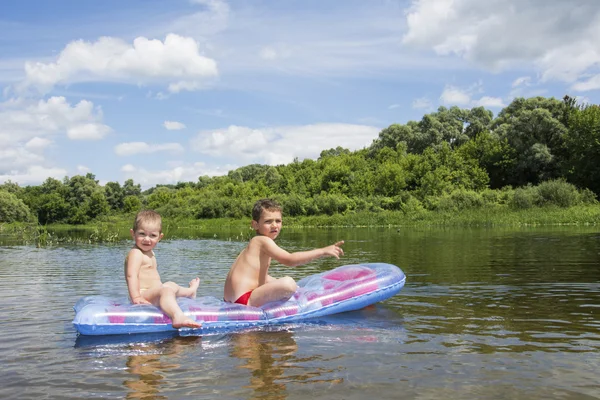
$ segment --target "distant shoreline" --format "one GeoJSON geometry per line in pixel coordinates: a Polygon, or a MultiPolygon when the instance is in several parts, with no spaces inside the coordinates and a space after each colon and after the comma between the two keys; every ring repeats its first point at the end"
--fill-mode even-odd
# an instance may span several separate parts
{"type": "MultiPolygon", "coordinates": [[[[284,217],[284,228],[346,228],[375,227],[403,228],[408,227],[456,227],[485,227],[489,228],[535,226],[600,226],[600,204],[588,204],[565,208],[551,206],[514,210],[502,205],[457,211],[448,210],[438,211],[419,210],[407,213],[399,211],[362,212],[328,215],[293,217],[284,217]]],[[[23,223],[0,224],[0,245],[8,243],[34,244],[39,247],[61,243],[83,244],[88,243],[113,243],[130,239],[129,232],[133,214],[109,217],[83,225],[52,224],[45,226],[23,223]]],[[[165,239],[193,239],[214,237],[218,233],[230,240],[245,240],[252,236],[249,218],[183,219],[165,217],[163,224],[165,239]]]]}

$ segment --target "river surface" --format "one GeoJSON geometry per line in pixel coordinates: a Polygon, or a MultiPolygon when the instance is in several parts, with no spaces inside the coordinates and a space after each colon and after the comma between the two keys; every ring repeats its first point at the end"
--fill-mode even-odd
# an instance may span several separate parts
{"type": "MultiPolygon", "coordinates": [[[[284,229],[278,244],[292,252],[326,245],[344,239],[345,256],[341,260],[322,259],[294,269],[273,264],[271,274],[277,277],[286,274],[298,278],[345,264],[364,262],[387,262],[399,266],[407,275],[406,285],[398,295],[365,309],[300,323],[203,336],[155,335],[104,337],[78,336],[72,325],[74,303],[82,296],[101,294],[123,298],[127,293],[123,275],[123,258],[131,245],[129,241],[106,245],[60,245],[41,248],[5,243],[0,248],[0,399],[126,398],[135,399],[477,399],[600,399],[600,227],[532,227],[504,229],[383,228],[319,229],[284,229]]],[[[220,297],[227,269],[245,243],[226,233],[194,240],[163,240],[155,249],[162,278],[184,284],[197,275],[202,280],[198,295],[220,297]]]]}

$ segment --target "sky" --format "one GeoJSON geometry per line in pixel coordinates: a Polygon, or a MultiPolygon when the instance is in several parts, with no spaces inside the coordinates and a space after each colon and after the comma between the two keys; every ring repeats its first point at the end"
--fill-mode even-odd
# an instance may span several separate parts
{"type": "Polygon", "coordinates": [[[42,184],[48,177],[59,179],[92,173],[101,184],[132,179],[144,189],[160,184],[195,181],[202,175],[217,176],[247,164],[280,165],[307,158],[317,159],[321,151],[340,146],[354,151],[369,146],[384,127],[419,119],[442,106],[468,108],[483,106],[496,114],[517,97],[545,96],[560,99],[567,94],[585,103],[600,104],[600,3],[596,0],[238,0],[51,0],[0,1],[0,183],[11,181],[23,186],[42,184]]]}

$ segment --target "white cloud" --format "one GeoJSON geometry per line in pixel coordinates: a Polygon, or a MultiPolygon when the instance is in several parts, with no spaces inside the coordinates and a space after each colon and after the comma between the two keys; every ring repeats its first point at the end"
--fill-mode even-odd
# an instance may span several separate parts
{"type": "Polygon", "coordinates": [[[488,0],[483,2],[479,0],[414,0],[407,12],[408,29],[403,38],[404,43],[418,47],[432,49],[439,55],[456,55],[493,70],[500,70],[515,65],[526,64],[540,69],[542,81],[555,80],[573,82],[583,79],[590,73],[595,76],[572,86],[578,90],[590,90],[595,87],[600,63],[600,43],[597,39],[600,35],[600,9],[596,2],[587,0],[547,0],[542,3],[536,0],[488,0]]]}
{"type": "Polygon", "coordinates": [[[24,147],[28,150],[35,152],[39,152],[44,150],[46,148],[53,143],[53,141],[45,138],[35,137],[25,143],[24,147]]]}
{"type": "Polygon", "coordinates": [[[107,133],[112,132],[110,128],[106,126],[93,123],[87,123],[74,126],[68,129],[67,135],[70,139],[79,140],[95,140],[102,139],[107,133]]]}
{"type": "Polygon", "coordinates": [[[480,106],[487,108],[502,108],[506,106],[502,98],[486,96],[484,96],[477,100],[475,101],[475,105],[480,106]]]}
{"type": "Polygon", "coordinates": [[[576,91],[587,91],[600,89],[600,74],[598,74],[586,80],[581,81],[576,83],[572,85],[572,89],[576,91]]]}
{"type": "Polygon", "coordinates": [[[143,142],[130,142],[128,143],[122,143],[117,145],[114,149],[116,154],[120,156],[128,156],[138,154],[150,154],[158,152],[180,153],[185,151],[182,145],[178,143],[150,144],[143,142]]]}
{"type": "Polygon", "coordinates": [[[36,151],[30,151],[21,145],[16,146],[14,145],[10,147],[0,149],[0,176],[9,172],[12,174],[19,174],[23,170],[35,165],[42,164],[44,161],[44,157],[36,151]]]}
{"type": "Polygon", "coordinates": [[[523,86],[530,86],[531,84],[531,78],[528,76],[523,76],[525,77],[520,77],[514,80],[511,86],[514,88],[520,87],[523,86]]]}
{"type": "Polygon", "coordinates": [[[277,58],[278,56],[276,50],[271,47],[266,47],[262,48],[260,52],[260,57],[266,60],[273,60],[277,58]]]}
{"type": "Polygon", "coordinates": [[[0,182],[5,182],[9,180],[13,182],[17,182],[21,185],[39,184],[50,177],[60,180],[67,175],[67,171],[59,168],[49,168],[35,165],[29,167],[22,171],[20,170],[12,170],[5,173],[0,173],[0,182]]]}
{"type": "Polygon", "coordinates": [[[81,165],[77,165],[77,172],[82,175],[87,174],[89,172],[91,172],[90,168],[89,168],[86,166],[81,165]]]}
{"type": "Polygon", "coordinates": [[[73,106],[63,97],[52,97],[47,100],[41,100],[33,102],[22,99],[13,99],[0,105],[0,136],[7,135],[12,143],[22,143],[40,135],[61,134],[65,133],[71,138],[88,138],[97,139],[112,130],[102,123],[103,114],[99,107],[95,108],[92,102],[83,100],[73,106]]]}
{"type": "Polygon", "coordinates": [[[174,121],[165,121],[163,125],[167,130],[178,130],[185,129],[186,127],[186,125],[180,122],[174,121]]]}
{"type": "Polygon", "coordinates": [[[440,96],[440,101],[444,104],[450,106],[462,106],[467,105],[471,103],[471,96],[469,92],[463,89],[449,85],[447,85],[440,96]]]}
{"type": "Polygon", "coordinates": [[[170,169],[160,170],[150,170],[130,164],[124,165],[121,169],[124,176],[124,180],[128,179],[132,179],[137,183],[141,184],[142,188],[147,188],[161,184],[174,184],[178,182],[196,182],[199,176],[218,176],[227,174],[227,172],[236,167],[229,166],[213,168],[199,162],[190,164],[175,163],[170,169]]]}
{"type": "Polygon", "coordinates": [[[416,98],[412,103],[412,107],[415,109],[430,109],[433,107],[431,102],[428,98],[424,97],[420,98],[416,98]]]}
{"type": "Polygon", "coordinates": [[[310,158],[315,159],[319,156],[321,151],[339,146],[350,149],[355,150],[369,146],[378,135],[380,128],[366,125],[336,124],[322,124],[295,126],[287,126],[258,129],[236,126],[231,126],[222,130],[200,132],[191,142],[192,149],[200,153],[229,159],[241,164],[258,163],[272,165],[285,164],[293,161],[296,157],[300,159],[310,158]]]}
{"type": "Polygon", "coordinates": [[[498,97],[483,96],[478,99],[473,99],[474,94],[479,93],[483,90],[480,82],[478,82],[465,89],[457,87],[451,85],[447,85],[440,96],[440,100],[444,105],[449,106],[472,107],[482,106],[488,108],[500,108],[505,107],[504,101],[498,97]]]}
{"type": "Polygon", "coordinates": [[[393,104],[389,106],[388,105],[388,109],[391,109],[389,110],[399,108],[401,107],[400,104],[393,104]]]}
{"type": "Polygon", "coordinates": [[[198,44],[193,38],[180,36],[175,34],[168,34],[164,41],[138,37],[130,44],[118,38],[110,37],[102,37],[92,43],[81,40],[71,42],[61,51],[55,62],[48,63],[36,62],[26,62],[25,67],[26,79],[19,88],[34,87],[43,92],[49,91],[54,85],[64,85],[75,82],[96,81],[112,81],[137,84],[168,83],[169,90],[173,92],[184,90],[196,90],[206,85],[207,80],[218,75],[216,61],[200,54],[198,44]]]}
{"type": "Polygon", "coordinates": [[[8,175],[13,176],[13,181],[18,177],[23,177],[23,181],[30,182],[40,170],[57,171],[64,175],[64,170],[55,168],[45,159],[44,151],[53,143],[55,137],[66,136],[72,139],[98,139],[112,130],[102,122],[102,111],[91,102],[83,100],[73,106],[63,97],[52,97],[46,100],[33,101],[20,98],[14,98],[0,104],[0,176],[8,175]]]}

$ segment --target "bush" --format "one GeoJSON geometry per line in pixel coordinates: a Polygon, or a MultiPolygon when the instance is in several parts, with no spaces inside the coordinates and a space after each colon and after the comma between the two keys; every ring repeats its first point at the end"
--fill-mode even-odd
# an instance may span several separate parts
{"type": "Polygon", "coordinates": [[[3,190],[0,193],[0,222],[28,222],[33,220],[31,212],[28,206],[14,194],[3,190]]]}
{"type": "Polygon", "coordinates": [[[556,206],[567,208],[581,203],[581,197],[576,187],[573,185],[563,180],[553,180],[540,183],[537,187],[537,189],[539,196],[540,205],[558,205],[556,206]]]}
{"type": "Polygon", "coordinates": [[[304,204],[304,200],[299,196],[294,194],[287,196],[283,196],[280,198],[278,198],[283,208],[284,215],[293,217],[298,216],[302,216],[306,215],[306,209],[304,204]]]}
{"type": "Polygon", "coordinates": [[[338,213],[343,213],[349,209],[351,209],[351,202],[353,201],[344,195],[322,193],[322,194],[315,196],[314,199],[316,205],[321,212],[326,214],[331,215],[338,213]]]}
{"type": "Polygon", "coordinates": [[[503,201],[502,193],[500,191],[492,189],[486,189],[480,193],[483,201],[485,205],[491,205],[504,204],[503,201]]]}
{"type": "Polygon", "coordinates": [[[423,218],[427,211],[423,205],[419,200],[414,197],[410,196],[405,201],[402,206],[402,210],[406,216],[410,217],[411,219],[416,220],[423,218]]]}
{"type": "Polygon", "coordinates": [[[140,199],[136,196],[130,195],[131,196],[126,196],[123,201],[123,208],[124,212],[128,213],[135,212],[139,211],[142,207],[142,204],[140,199]]]}
{"type": "Polygon", "coordinates": [[[540,200],[538,191],[533,186],[527,186],[527,187],[515,189],[513,196],[509,203],[510,206],[515,209],[527,209],[539,204],[540,200]]]}
{"type": "Polygon", "coordinates": [[[461,189],[455,189],[454,191],[441,197],[437,203],[437,209],[445,211],[457,211],[482,207],[484,203],[484,201],[481,194],[471,190],[461,189]]]}
{"type": "Polygon", "coordinates": [[[595,204],[599,201],[597,201],[597,197],[595,193],[589,189],[586,188],[581,191],[580,194],[581,195],[580,199],[583,204],[595,204]]]}

